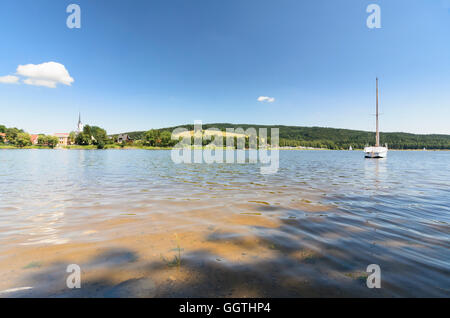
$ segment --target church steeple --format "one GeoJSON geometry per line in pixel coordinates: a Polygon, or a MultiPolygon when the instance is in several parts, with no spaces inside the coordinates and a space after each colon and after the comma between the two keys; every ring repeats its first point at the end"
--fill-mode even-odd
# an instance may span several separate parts
{"type": "Polygon", "coordinates": [[[77,132],[80,133],[82,132],[84,127],[81,121],[81,113],[79,113],[79,118],[77,126],[77,132]]]}

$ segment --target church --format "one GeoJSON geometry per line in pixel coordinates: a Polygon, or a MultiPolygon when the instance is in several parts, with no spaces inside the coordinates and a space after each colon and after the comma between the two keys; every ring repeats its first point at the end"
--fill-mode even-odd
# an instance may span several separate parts
{"type": "MultiPolygon", "coordinates": [[[[70,133],[54,133],[53,135],[59,139],[59,146],[67,146],[72,144],[70,140],[70,133]]],[[[81,113],[79,113],[79,118],[77,126],[76,134],[83,132],[84,125],[83,124],[81,121],[81,113]]]]}
{"type": "Polygon", "coordinates": [[[81,133],[82,132],[83,132],[84,125],[82,124],[81,119],[81,113],[79,113],[79,118],[77,126],[77,134],[81,133]]]}

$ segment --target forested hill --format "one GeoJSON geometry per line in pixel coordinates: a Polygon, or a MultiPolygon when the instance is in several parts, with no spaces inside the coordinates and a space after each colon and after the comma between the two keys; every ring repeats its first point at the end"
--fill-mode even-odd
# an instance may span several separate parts
{"type": "MultiPolygon", "coordinates": [[[[227,128],[243,128],[244,130],[250,127],[259,128],[280,128],[280,146],[299,146],[334,149],[347,149],[351,146],[355,149],[360,149],[367,145],[373,145],[375,141],[375,133],[371,132],[343,129],[315,127],[281,126],[277,126],[219,123],[212,124],[203,124],[203,130],[214,127],[223,131],[227,128]]],[[[381,133],[380,138],[383,145],[387,143],[389,148],[394,149],[450,149],[450,135],[422,135],[406,133],[381,133]]],[[[126,133],[134,140],[144,139],[145,130],[126,133]]],[[[171,132],[176,128],[182,127],[191,130],[195,129],[193,125],[180,125],[182,126],[170,127],[157,130],[171,132]]],[[[268,133],[270,136],[270,129],[268,133]]]]}

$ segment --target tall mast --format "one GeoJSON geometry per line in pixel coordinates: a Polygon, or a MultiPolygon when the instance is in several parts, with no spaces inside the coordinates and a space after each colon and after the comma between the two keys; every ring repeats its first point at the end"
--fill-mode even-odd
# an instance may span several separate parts
{"type": "Polygon", "coordinates": [[[374,146],[378,147],[380,146],[379,141],[380,143],[379,128],[379,109],[378,102],[379,104],[378,97],[378,78],[376,78],[376,145],[374,146]]]}

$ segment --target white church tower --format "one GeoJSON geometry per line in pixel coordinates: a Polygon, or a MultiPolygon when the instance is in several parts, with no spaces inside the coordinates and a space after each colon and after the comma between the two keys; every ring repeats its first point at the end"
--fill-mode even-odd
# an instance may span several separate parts
{"type": "Polygon", "coordinates": [[[82,124],[81,119],[81,115],[79,112],[79,118],[77,126],[77,133],[79,133],[83,132],[84,125],[82,124]]]}

